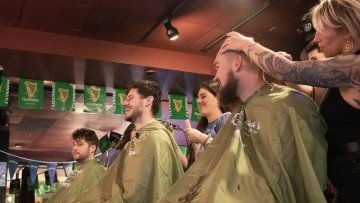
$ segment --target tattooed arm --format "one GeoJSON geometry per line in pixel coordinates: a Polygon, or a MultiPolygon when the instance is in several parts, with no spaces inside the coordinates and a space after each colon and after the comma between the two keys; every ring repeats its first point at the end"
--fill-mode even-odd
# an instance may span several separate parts
{"type": "Polygon", "coordinates": [[[264,47],[257,43],[256,44],[252,38],[247,37],[235,32],[229,32],[227,38],[221,48],[220,53],[223,53],[227,51],[242,51],[263,70],[277,79],[289,82],[309,85],[319,87],[328,87],[351,86],[360,86],[360,56],[354,55],[341,55],[324,60],[310,61],[293,61],[288,59],[280,54],[276,53],[271,50],[264,47]]]}

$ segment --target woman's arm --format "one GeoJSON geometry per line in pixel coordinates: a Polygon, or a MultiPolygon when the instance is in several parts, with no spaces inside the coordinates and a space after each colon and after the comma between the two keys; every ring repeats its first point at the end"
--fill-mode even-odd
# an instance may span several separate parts
{"type": "Polygon", "coordinates": [[[354,55],[341,55],[324,60],[310,61],[293,61],[257,43],[251,38],[247,37],[235,32],[231,32],[226,36],[228,36],[221,48],[219,53],[223,53],[227,51],[242,51],[263,70],[277,79],[289,82],[303,84],[320,87],[358,86],[360,85],[360,56],[354,55]]]}

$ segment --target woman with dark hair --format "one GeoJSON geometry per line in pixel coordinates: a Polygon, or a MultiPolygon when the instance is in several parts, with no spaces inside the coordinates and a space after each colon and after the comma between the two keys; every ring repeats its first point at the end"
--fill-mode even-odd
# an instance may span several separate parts
{"type": "Polygon", "coordinates": [[[190,144],[188,150],[188,167],[190,167],[197,157],[204,149],[214,138],[221,127],[226,121],[230,117],[230,112],[225,113],[225,108],[221,106],[217,97],[219,92],[219,84],[215,81],[209,80],[201,83],[198,92],[198,97],[197,101],[201,117],[197,125],[196,129],[192,128],[187,128],[184,130],[186,137],[188,143],[190,144]]]}

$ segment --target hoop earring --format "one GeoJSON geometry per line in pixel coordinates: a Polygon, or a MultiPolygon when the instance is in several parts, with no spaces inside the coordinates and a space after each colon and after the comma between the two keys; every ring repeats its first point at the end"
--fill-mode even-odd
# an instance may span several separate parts
{"type": "Polygon", "coordinates": [[[350,54],[353,49],[354,45],[353,42],[348,39],[347,39],[345,44],[343,48],[343,53],[346,54],[350,54]]]}

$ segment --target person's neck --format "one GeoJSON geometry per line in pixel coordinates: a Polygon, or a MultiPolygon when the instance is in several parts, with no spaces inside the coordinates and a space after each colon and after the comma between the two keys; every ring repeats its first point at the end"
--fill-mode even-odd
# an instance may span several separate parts
{"type": "Polygon", "coordinates": [[[208,123],[210,123],[216,120],[222,116],[222,113],[220,109],[217,109],[216,112],[212,113],[212,114],[207,116],[208,123]]]}
{"type": "Polygon", "coordinates": [[[152,114],[150,113],[147,114],[143,113],[140,117],[139,116],[135,122],[134,120],[135,129],[138,130],[139,130],[148,124],[152,122],[156,121],[156,120],[152,114]]]}
{"type": "Polygon", "coordinates": [[[249,78],[242,84],[238,84],[238,96],[242,102],[244,102],[260,88],[267,83],[261,78],[249,78]]]}
{"type": "Polygon", "coordinates": [[[80,165],[81,165],[90,161],[94,159],[96,157],[92,156],[90,157],[89,157],[86,159],[81,161],[77,161],[77,164],[80,165]]]}

